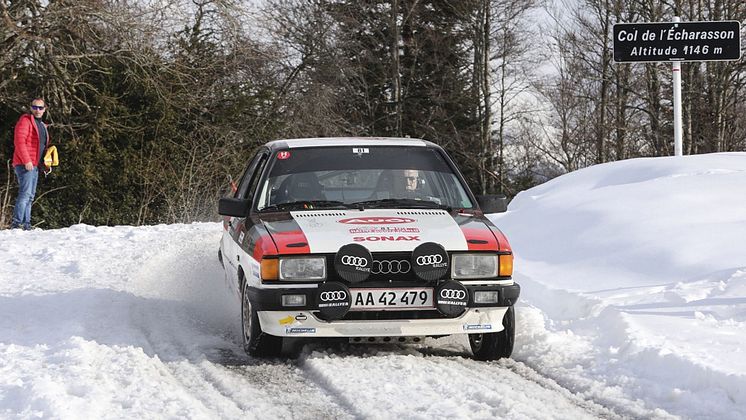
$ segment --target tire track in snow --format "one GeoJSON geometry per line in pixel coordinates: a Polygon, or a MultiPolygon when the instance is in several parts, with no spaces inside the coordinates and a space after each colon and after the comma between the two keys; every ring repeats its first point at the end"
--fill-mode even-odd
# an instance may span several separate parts
{"type": "Polygon", "coordinates": [[[324,379],[323,375],[319,375],[315,368],[306,364],[306,358],[302,356],[295,361],[296,365],[302,370],[304,379],[312,384],[315,384],[320,391],[331,398],[340,407],[344,409],[350,418],[360,419],[366,417],[358,410],[353,401],[350,400],[345,396],[343,391],[338,389],[332,384],[324,379]]]}
{"type": "Polygon", "coordinates": [[[343,346],[310,349],[302,356],[303,367],[312,379],[329,393],[334,395],[359,418],[388,418],[401,417],[419,419],[444,418],[479,418],[483,419],[506,418],[514,419],[561,418],[587,419],[604,418],[624,418],[599,406],[579,401],[569,393],[563,393],[529,380],[502,366],[465,359],[463,352],[451,352],[435,349],[436,355],[427,354],[430,349],[419,350],[412,346],[384,345],[343,346]]]}
{"type": "MultiPolygon", "coordinates": [[[[617,395],[613,397],[605,396],[601,393],[592,391],[593,386],[586,384],[587,391],[572,390],[561,382],[562,378],[556,378],[543,374],[532,367],[528,363],[510,358],[491,362],[476,361],[470,358],[470,353],[466,348],[467,344],[460,350],[453,350],[459,348],[458,344],[444,347],[423,347],[417,350],[427,356],[435,356],[449,358],[461,364],[469,370],[502,371],[509,371],[550,391],[563,395],[566,399],[585,411],[599,418],[610,419],[672,419],[677,417],[668,413],[661,409],[648,409],[643,406],[641,401],[621,398],[617,395]]],[[[606,389],[607,385],[600,383],[594,383],[600,389],[606,389]]]]}
{"type": "Polygon", "coordinates": [[[288,419],[309,418],[333,418],[346,419],[356,417],[337,402],[336,398],[315,385],[294,362],[277,359],[262,360],[250,358],[243,353],[239,344],[235,343],[231,348],[213,349],[191,349],[181,341],[181,337],[173,337],[160,333],[155,339],[150,332],[144,331],[156,355],[168,355],[172,360],[163,361],[164,366],[179,385],[205,406],[206,410],[222,418],[284,418],[288,419]]]}
{"type": "Polygon", "coordinates": [[[301,365],[292,361],[284,362],[260,360],[252,360],[250,364],[232,367],[250,382],[265,389],[269,389],[271,394],[275,396],[273,402],[278,407],[284,407],[289,410],[291,419],[307,418],[312,419],[325,418],[350,419],[359,418],[354,409],[340,400],[338,396],[321,387],[309,377],[301,365]]]}
{"type": "Polygon", "coordinates": [[[536,384],[550,391],[560,395],[568,401],[592,416],[598,418],[620,420],[637,418],[628,414],[621,414],[611,407],[605,405],[590,398],[582,396],[568,389],[561,386],[551,379],[542,375],[520,362],[510,359],[506,359],[495,362],[477,362],[465,359],[462,359],[457,362],[468,369],[474,368],[473,363],[481,363],[480,369],[486,371],[493,371],[497,372],[506,371],[513,373],[528,381],[536,384]]]}
{"type": "MultiPolygon", "coordinates": [[[[433,417],[506,418],[543,418],[668,419],[676,417],[659,409],[644,409],[638,401],[616,399],[612,401],[599,394],[574,391],[561,385],[551,378],[543,375],[521,362],[509,359],[492,362],[473,361],[467,349],[458,346],[438,343],[436,347],[360,345],[330,347],[307,351],[303,358],[304,369],[308,370],[310,377],[331,394],[335,394],[361,418],[381,418],[383,413],[378,407],[385,407],[388,401],[397,402],[396,394],[410,395],[412,399],[433,400],[433,395],[441,394],[441,399],[450,400],[456,399],[477,410],[468,414],[450,407],[439,413],[423,408],[425,414],[421,418],[433,417]],[[412,366],[421,371],[418,385],[412,386],[396,372],[407,365],[408,359],[414,359],[412,366]],[[353,368],[363,383],[351,386],[348,377],[353,368]],[[381,394],[380,398],[371,397],[358,391],[366,388],[381,394]],[[542,406],[542,411],[535,411],[530,407],[542,406]],[[392,387],[395,392],[387,392],[386,387],[392,387]],[[353,395],[356,399],[350,399],[345,395],[353,395]],[[500,396],[494,395],[498,388],[500,396]]],[[[395,411],[383,411],[387,415],[405,415],[395,411]]],[[[409,405],[418,405],[408,400],[409,405]]],[[[419,417],[410,413],[409,417],[419,417]]]]}
{"type": "Polygon", "coordinates": [[[447,350],[428,347],[424,347],[416,350],[426,356],[443,358],[463,366],[468,372],[479,372],[479,375],[488,375],[489,373],[502,374],[509,372],[513,373],[528,381],[560,395],[568,401],[593,416],[605,419],[630,419],[636,417],[626,414],[620,414],[616,410],[590,398],[584,397],[560,385],[552,379],[542,375],[521,362],[511,359],[501,359],[497,361],[484,362],[471,359],[471,354],[464,348],[463,352],[455,352],[447,350]]]}
{"type": "Polygon", "coordinates": [[[141,334],[145,342],[146,353],[159,358],[173,380],[174,385],[182,388],[192,398],[200,402],[207,412],[222,418],[333,418],[346,419],[356,417],[337,402],[336,396],[328,394],[309,379],[297,363],[279,360],[258,360],[247,357],[235,339],[239,336],[240,319],[237,304],[227,295],[220,267],[213,252],[208,252],[215,244],[206,240],[201,244],[193,237],[184,241],[171,237],[168,244],[180,243],[162,247],[135,276],[133,287],[144,295],[169,300],[170,305],[132,306],[130,313],[132,324],[141,334]]]}

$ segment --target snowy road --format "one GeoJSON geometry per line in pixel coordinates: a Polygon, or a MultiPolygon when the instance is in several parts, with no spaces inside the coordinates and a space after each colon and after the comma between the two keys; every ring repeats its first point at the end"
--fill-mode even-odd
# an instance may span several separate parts
{"type": "Polygon", "coordinates": [[[223,288],[222,270],[214,254],[221,230],[217,223],[173,226],[96,228],[82,225],[55,231],[1,232],[4,275],[0,287],[0,418],[60,417],[78,419],[82,413],[88,418],[156,417],[217,418],[512,418],[586,418],[665,417],[665,413],[641,409],[639,402],[621,401],[603,406],[589,393],[574,393],[520,361],[478,362],[468,359],[467,342],[449,337],[415,346],[314,344],[305,346],[297,360],[254,360],[243,354],[239,341],[238,303],[223,288]],[[42,264],[49,273],[23,276],[42,264]]]}
{"type": "Polygon", "coordinates": [[[245,357],[239,342],[239,303],[227,293],[216,252],[222,226],[217,223],[142,227],[94,227],[82,225],[50,231],[0,231],[0,418],[373,418],[508,418],[512,419],[623,418],[746,419],[746,268],[743,257],[746,253],[746,194],[737,194],[746,184],[746,153],[725,153],[687,157],[626,160],[576,171],[517,195],[506,214],[490,215],[510,239],[517,256],[515,278],[523,290],[516,311],[516,345],[512,359],[489,363],[471,361],[465,339],[445,338],[413,346],[344,346],[322,343],[305,346],[297,359],[262,361],[245,357]]]}

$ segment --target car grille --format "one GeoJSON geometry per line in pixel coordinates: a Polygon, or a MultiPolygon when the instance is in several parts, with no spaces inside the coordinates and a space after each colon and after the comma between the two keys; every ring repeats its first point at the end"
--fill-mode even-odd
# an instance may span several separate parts
{"type": "MultiPolygon", "coordinates": [[[[411,253],[407,252],[400,252],[396,253],[373,253],[373,264],[370,277],[362,284],[374,282],[413,282],[425,284],[425,282],[417,278],[412,269],[411,262],[411,253]]],[[[327,265],[328,269],[327,278],[331,281],[339,281],[348,284],[346,281],[339,277],[334,268],[334,254],[327,257],[327,265]]]]}

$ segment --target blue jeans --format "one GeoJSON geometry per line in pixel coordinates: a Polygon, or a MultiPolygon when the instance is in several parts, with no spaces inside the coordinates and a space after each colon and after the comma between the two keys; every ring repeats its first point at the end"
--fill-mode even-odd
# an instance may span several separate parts
{"type": "Polygon", "coordinates": [[[15,228],[20,227],[27,229],[31,229],[31,214],[32,204],[35,196],[38,178],[38,168],[34,167],[31,171],[27,171],[23,165],[16,165],[14,168],[19,185],[18,195],[14,209],[11,227],[15,228]]]}

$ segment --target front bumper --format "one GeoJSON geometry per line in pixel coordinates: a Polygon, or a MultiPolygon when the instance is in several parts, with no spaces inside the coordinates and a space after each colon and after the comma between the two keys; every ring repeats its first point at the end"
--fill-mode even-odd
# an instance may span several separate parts
{"type": "MultiPolygon", "coordinates": [[[[254,307],[259,311],[314,311],[319,309],[316,304],[317,284],[306,284],[299,287],[290,285],[280,288],[261,288],[249,287],[248,293],[254,307]],[[302,294],[306,296],[306,305],[299,307],[287,307],[282,305],[282,296],[291,294],[295,295],[302,294]]],[[[464,284],[469,294],[468,308],[475,308],[505,307],[514,305],[520,296],[520,285],[516,283],[510,284],[464,284]],[[473,297],[475,291],[497,291],[499,298],[498,303],[480,304],[474,302],[473,297]]],[[[386,288],[392,286],[385,283],[366,283],[364,287],[377,287],[386,288]]],[[[422,283],[399,283],[395,287],[422,287],[422,283]]]]}
{"type": "Polygon", "coordinates": [[[270,335],[288,337],[376,337],[431,336],[474,333],[484,333],[495,332],[503,330],[502,320],[509,307],[500,307],[469,308],[460,316],[453,318],[421,319],[407,320],[341,320],[330,322],[319,319],[310,311],[259,311],[258,316],[262,330],[270,335]]]}

